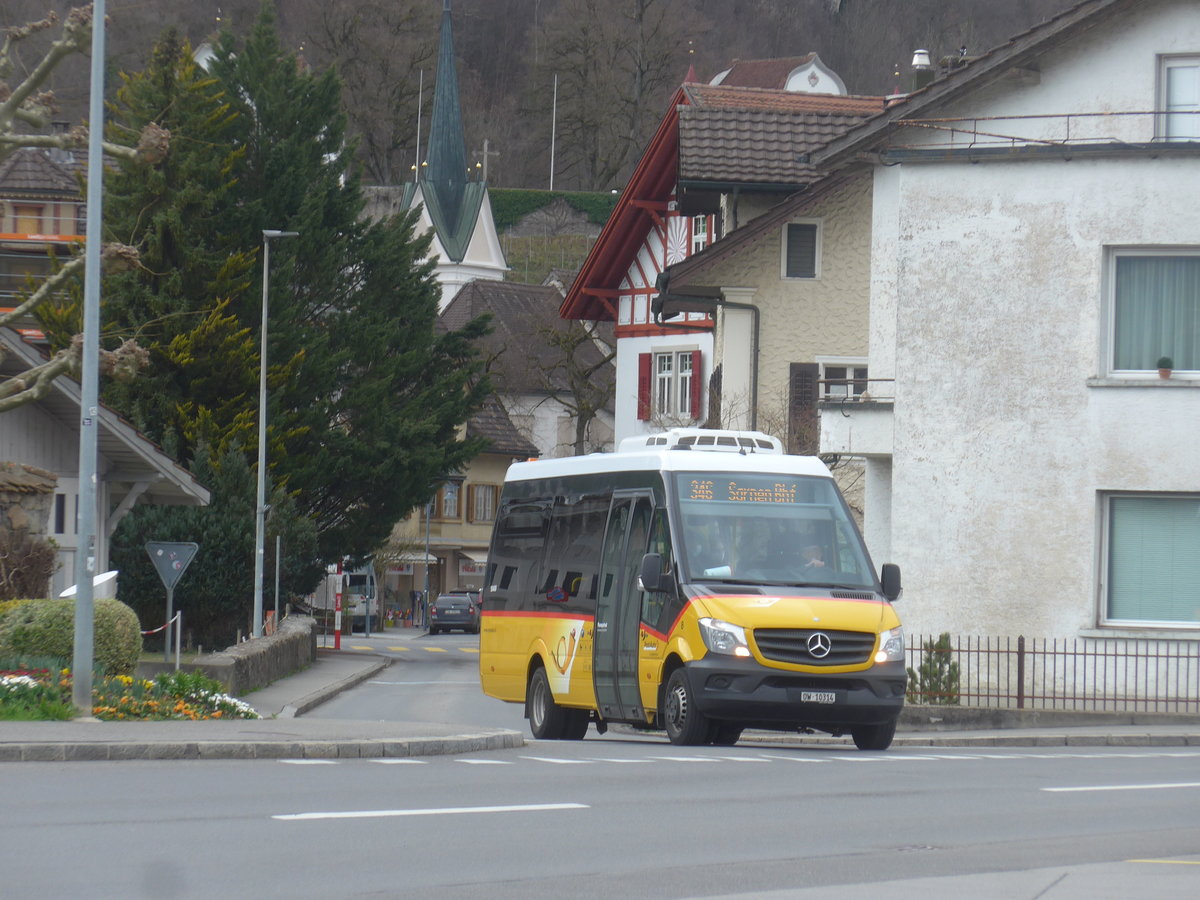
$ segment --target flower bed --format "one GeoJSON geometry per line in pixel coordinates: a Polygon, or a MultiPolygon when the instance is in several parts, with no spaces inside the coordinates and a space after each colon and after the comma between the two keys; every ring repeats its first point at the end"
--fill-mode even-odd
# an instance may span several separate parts
{"type": "MultiPolygon", "coordinates": [[[[258,713],[245,703],[222,692],[219,683],[199,673],[174,672],[161,674],[152,680],[136,679],[129,676],[98,676],[93,687],[93,716],[105,720],[159,720],[182,719],[259,718],[258,713]]],[[[74,714],[70,670],[34,665],[0,670],[0,720],[70,719],[74,714]]]]}

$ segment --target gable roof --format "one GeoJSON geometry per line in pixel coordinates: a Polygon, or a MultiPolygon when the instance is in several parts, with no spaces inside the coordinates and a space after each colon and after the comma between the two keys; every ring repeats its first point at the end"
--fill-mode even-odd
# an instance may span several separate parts
{"type": "MultiPolygon", "coordinates": [[[[478,316],[488,313],[492,315],[492,332],[479,342],[491,360],[489,373],[499,393],[525,393],[570,392],[570,385],[565,372],[553,363],[562,357],[563,351],[552,343],[553,332],[565,332],[571,326],[557,314],[562,294],[553,286],[477,280],[463,286],[442,314],[439,321],[446,328],[456,330],[478,316]]],[[[599,366],[611,381],[615,369],[611,360],[604,364],[604,353],[590,340],[577,346],[577,364],[583,367],[599,366]]],[[[612,346],[612,330],[609,326],[599,329],[598,338],[612,346]]]]}
{"type": "MultiPolygon", "coordinates": [[[[152,503],[167,505],[207,505],[211,494],[185,469],[174,461],[112,409],[101,404],[97,444],[99,453],[112,463],[109,478],[122,481],[146,481],[150,483],[145,493],[152,503]]],[[[80,384],[68,376],[54,379],[49,393],[35,402],[52,418],[74,431],[78,431],[82,398],[80,384]]],[[[44,361],[40,353],[9,328],[0,327],[0,347],[7,353],[0,353],[0,376],[12,376],[44,361]]]]}
{"type": "Polygon", "coordinates": [[[561,305],[561,317],[614,322],[616,317],[613,299],[630,262],[656,216],[666,211],[666,202],[678,185],[740,188],[793,192],[820,176],[816,168],[801,161],[795,146],[813,147],[883,111],[882,97],[853,97],[737,87],[685,84],[677,90],[610,216],[561,305]]]}
{"type": "Polygon", "coordinates": [[[0,160],[0,196],[10,196],[14,194],[22,194],[32,196],[78,196],[82,193],[79,181],[69,165],[55,161],[47,151],[36,148],[19,147],[0,160]]]}
{"type": "Polygon", "coordinates": [[[936,78],[928,85],[909,96],[903,104],[889,109],[811,154],[810,161],[816,166],[830,168],[840,166],[882,139],[907,118],[915,118],[952,102],[965,95],[1006,77],[1011,70],[1023,67],[1049,50],[1104,22],[1133,8],[1143,0],[1085,0],[1042,23],[1011,38],[1005,43],[936,78]]]}
{"type": "Polygon", "coordinates": [[[490,443],[484,452],[521,458],[537,457],[539,453],[538,448],[522,436],[514,425],[500,401],[493,395],[486,399],[482,408],[470,418],[467,424],[467,437],[483,437],[490,443]]]}

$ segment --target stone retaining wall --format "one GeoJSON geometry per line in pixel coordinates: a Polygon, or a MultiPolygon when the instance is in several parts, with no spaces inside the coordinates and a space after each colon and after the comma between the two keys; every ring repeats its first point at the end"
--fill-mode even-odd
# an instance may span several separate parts
{"type": "MultiPolygon", "coordinates": [[[[300,671],[315,662],[317,653],[317,622],[313,617],[292,615],[282,620],[276,633],[272,636],[246,641],[220,652],[205,655],[179,667],[186,671],[200,671],[221,683],[228,694],[238,697],[300,671]]],[[[142,662],[138,668],[138,676],[149,678],[161,672],[174,670],[174,663],[159,662],[150,663],[142,662]]]]}

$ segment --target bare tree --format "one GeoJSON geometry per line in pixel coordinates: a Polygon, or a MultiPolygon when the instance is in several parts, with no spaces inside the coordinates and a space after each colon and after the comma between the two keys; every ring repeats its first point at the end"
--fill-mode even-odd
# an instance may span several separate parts
{"type": "Polygon", "coordinates": [[[610,345],[597,336],[597,323],[571,320],[556,326],[539,326],[539,338],[551,352],[547,357],[535,357],[531,360],[536,367],[538,380],[547,395],[562,405],[571,415],[574,425],[573,453],[577,456],[598,448],[588,446],[588,437],[593,422],[600,412],[611,405],[614,387],[615,341],[610,345]]]}
{"type": "MultiPolygon", "coordinates": [[[[39,21],[8,28],[0,49],[0,160],[22,148],[77,150],[88,146],[88,129],[79,125],[65,132],[50,132],[57,105],[53,92],[42,88],[63,59],[90,49],[93,10],[90,5],[71,9],[63,21],[53,11],[39,21]],[[35,65],[16,80],[16,52],[22,41],[57,27],[61,30],[35,65]]],[[[0,379],[0,412],[8,411],[43,396],[57,376],[77,372],[81,359],[82,342],[78,337],[43,364],[36,365],[15,376],[0,379]]],[[[14,310],[0,314],[0,328],[31,316],[71,280],[81,276],[85,257],[76,255],[34,289],[14,310]]],[[[104,140],[103,153],[109,158],[151,165],[164,159],[169,143],[169,132],[152,123],[129,145],[104,140]]],[[[145,353],[130,340],[117,349],[101,353],[101,370],[111,374],[127,375],[145,363],[145,353]]],[[[125,245],[107,244],[101,252],[105,271],[137,264],[137,249],[125,245]]],[[[4,362],[4,349],[0,346],[0,362],[4,362]]]]}

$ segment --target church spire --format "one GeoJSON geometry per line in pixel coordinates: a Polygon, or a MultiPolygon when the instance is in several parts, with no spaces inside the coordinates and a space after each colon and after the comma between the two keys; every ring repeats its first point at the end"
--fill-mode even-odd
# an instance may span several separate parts
{"type": "Polygon", "coordinates": [[[457,231],[467,177],[466,153],[458,91],[451,21],[450,0],[444,0],[436,83],[432,108],[428,151],[424,177],[426,193],[433,192],[446,220],[445,224],[451,232],[457,231]]]}

